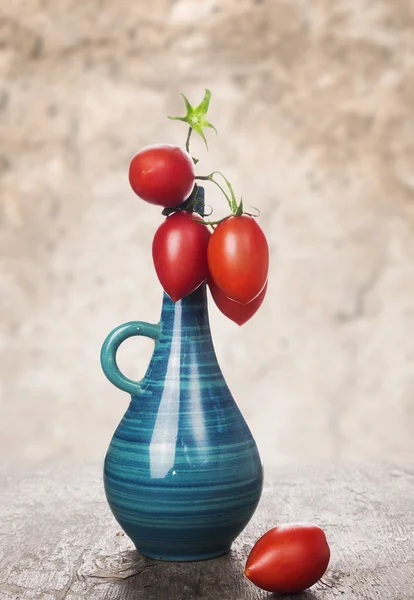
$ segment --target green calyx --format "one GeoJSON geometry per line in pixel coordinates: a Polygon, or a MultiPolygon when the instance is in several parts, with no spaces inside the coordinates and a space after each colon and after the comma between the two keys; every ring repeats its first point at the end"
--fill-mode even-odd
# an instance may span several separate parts
{"type": "Polygon", "coordinates": [[[243,203],[241,198],[240,204],[239,204],[235,213],[235,216],[242,216],[244,214],[243,207],[243,203]]]}
{"type": "Polygon", "coordinates": [[[204,128],[212,128],[217,133],[216,129],[206,118],[206,114],[207,114],[211,97],[211,92],[206,88],[204,97],[202,101],[198,106],[194,107],[190,104],[188,100],[184,94],[182,94],[186,107],[187,114],[183,117],[171,116],[168,117],[169,119],[182,121],[188,124],[191,130],[196,131],[202,138],[208,149],[207,141],[204,134],[204,128]]]}

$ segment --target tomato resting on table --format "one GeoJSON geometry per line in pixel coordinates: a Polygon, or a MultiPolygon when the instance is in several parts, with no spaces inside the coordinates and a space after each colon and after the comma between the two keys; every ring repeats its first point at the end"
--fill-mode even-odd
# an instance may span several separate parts
{"type": "Polygon", "coordinates": [[[208,264],[210,273],[217,286],[231,299],[246,305],[259,295],[267,280],[269,260],[269,252],[266,237],[254,218],[246,215],[232,216],[219,223],[211,236],[208,248],[208,264]]]}
{"type": "Polygon", "coordinates": [[[272,592],[293,594],[300,592],[314,585],[324,574],[328,566],[330,558],[330,549],[325,534],[321,528],[316,525],[308,523],[297,523],[277,526],[266,533],[258,540],[251,551],[246,564],[245,574],[251,582],[261,589],[272,592]]]}
{"type": "Polygon", "coordinates": [[[226,316],[240,326],[247,322],[258,310],[262,304],[266,294],[267,288],[267,281],[261,292],[249,303],[244,305],[227,297],[210,276],[208,279],[209,288],[214,301],[220,311],[226,316]]]}
{"type": "Polygon", "coordinates": [[[134,192],[141,198],[149,203],[165,207],[175,207],[182,203],[190,194],[193,188],[195,179],[193,160],[188,153],[176,146],[166,144],[149,146],[143,149],[134,156],[129,166],[129,181],[134,192]]]}
{"type": "Polygon", "coordinates": [[[155,269],[162,287],[171,298],[175,302],[197,289],[206,278],[208,274],[207,255],[207,249],[211,231],[201,222],[201,217],[195,213],[190,213],[183,211],[178,211],[167,217],[157,230],[153,240],[152,252],[155,269]]]}

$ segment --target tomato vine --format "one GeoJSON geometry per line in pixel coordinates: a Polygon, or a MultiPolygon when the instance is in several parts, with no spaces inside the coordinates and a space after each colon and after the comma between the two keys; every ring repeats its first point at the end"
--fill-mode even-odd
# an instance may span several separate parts
{"type": "MultiPolygon", "coordinates": [[[[189,125],[185,144],[185,148],[196,165],[199,161],[190,155],[190,142],[192,131],[197,132],[201,137],[205,143],[207,150],[208,146],[204,132],[204,128],[212,128],[217,133],[215,126],[210,123],[206,118],[211,98],[211,92],[206,88],[204,97],[200,104],[195,107],[192,106],[184,94],[181,94],[184,100],[186,108],[186,115],[182,117],[176,116],[169,116],[168,118],[174,120],[179,120],[189,125]]],[[[235,196],[232,185],[225,175],[219,171],[214,171],[208,175],[196,175],[195,179],[214,183],[220,190],[223,194],[227,202],[230,213],[221,219],[213,221],[203,221],[204,224],[210,226],[214,229],[214,227],[232,216],[241,216],[245,214],[252,217],[256,217],[260,216],[260,212],[256,208],[257,214],[251,213],[244,211],[243,200],[238,203],[235,196]],[[228,189],[228,193],[224,188],[213,176],[220,175],[223,179],[228,189]]],[[[176,207],[163,209],[162,214],[167,216],[175,212],[182,210],[192,212],[197,202],[197,191],[198,187],[196,183],[189,197],[182,203],[176,207]]],[[[204,214],[203,217],[208,216],[204,214]]]]}

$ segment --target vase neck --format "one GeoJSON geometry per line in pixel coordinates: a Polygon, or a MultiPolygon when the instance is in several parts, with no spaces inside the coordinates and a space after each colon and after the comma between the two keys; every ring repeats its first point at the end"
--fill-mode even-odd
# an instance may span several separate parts
{"type": "Polygon", "coordinates": [[[204,282],[197,290],[180,300],[174,303],[165,292],[164,295],[161,316],[161,320],[163,335],[172,336],[179,330],[182,332],[191,332],[192,336],[202,335],[203,337],[210,334],[209,320],[207,306],[206,284],[204,282]]]}

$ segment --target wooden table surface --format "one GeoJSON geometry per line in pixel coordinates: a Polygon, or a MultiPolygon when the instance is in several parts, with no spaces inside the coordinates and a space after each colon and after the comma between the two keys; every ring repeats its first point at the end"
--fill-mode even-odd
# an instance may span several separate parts
{"type": "Polygon", "coordinates": [[[319,583],[307,592],[294,596],[298,600],[362,599],[367,600],[414,600],[414,468],[391,467],[282,469],[266,474],[262,500],[253,520],[235,543],[230,555],[199,563],[166,563],[144,558],[138,555],[111,515],[104,497],[100,465],[78,468],[49,468],[34,472],[16,469],[0,472],[0,600],[7,600],[116,600],[233,600],[277,598],[254,587],[243,575],[244,564],[254,540],[277,523],[305,520],[315,522],[324,528],[331,546],[331,562],[323,583],[319,583]]]}

